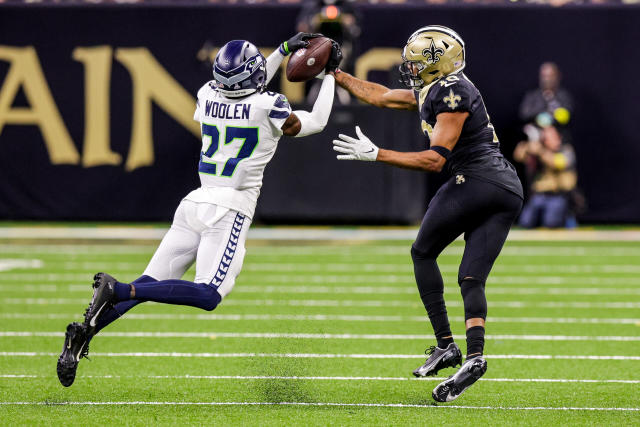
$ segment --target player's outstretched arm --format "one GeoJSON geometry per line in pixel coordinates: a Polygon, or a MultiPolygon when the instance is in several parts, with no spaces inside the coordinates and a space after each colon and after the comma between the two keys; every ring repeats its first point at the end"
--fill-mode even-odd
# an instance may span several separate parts
{"type": "Polygon", "coordinates": [[[314,33],[306,33],[300,32],[288,40],[280,44],[279,48],[266,58],[266,71],[267,76],[265,85],[269,83],[275,74],[286,56],[302,48],[306,48],[309,44],[308,40],[314,38],[323,36],[322,34],[314,33]]]}
{"type": "Polygon", "coordinates": [[[335,73],[336,83],[345,89],[361,101],[381,108],[387,108],[405,110],[417,110],[418,106],[413,91],[405,89],[389,89],[388,87],[375,83],[359,79],[348,73],[339,70],[335,73]]]}
{"type": "Polygon", "coordinates": [[[325,127],[328,121],[333,103],[335,84],[335,79],[330,75],[325,75],[318,96],[311,112],[300,110],[294,111],[285,122],[281,128],[284,134],[289,136],[302,137],[321,132],[325,127]]]}
{"type": "Polygon", "coordinates": [[[431,136],[431,149],[418,152],[401,152],[390,150],[380,149],[367,137],[363,134],[359,127],[355,127],[358,138],[353,138],[346,135],[340,134],[339,139],[333,141],[335,151],[341,153],[336,157],[340,160],[352,160],[377,161],[408,169],[422,170],[430,172],[440,172],[459,138],[464,122],[468,116],[468,112],[456,112],[452,113],[440,113],[437,117],[437,121],[431,136]]]}

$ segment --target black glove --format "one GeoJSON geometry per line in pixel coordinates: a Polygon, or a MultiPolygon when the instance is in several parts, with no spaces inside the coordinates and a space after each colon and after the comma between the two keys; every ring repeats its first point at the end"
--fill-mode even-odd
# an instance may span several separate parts
{"type": "Polygon", "coordinates": [[[332,40],[332,48],[331,55],[329,59],[325,68],[326,72],[335,72],[338,68],[343,56],[340,45],[336,41],[332,40]]]}
{"type": "Polygon", "coordinates": [[[313,33],[306,33],[300,32],[288,40],[282,43],[279,47],[280,52],[285,56],[298,50],[302,48],[306,48],[309,44],[307,40],[312,38],[321,37],[323,34],[313,33]]]}

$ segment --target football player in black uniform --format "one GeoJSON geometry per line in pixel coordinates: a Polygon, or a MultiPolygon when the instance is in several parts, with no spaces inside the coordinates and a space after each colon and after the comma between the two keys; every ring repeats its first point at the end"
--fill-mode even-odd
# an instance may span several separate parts
{"type": "Polygon", "coordinates": [[[462,71],[465,66],[465,45],[460,35],[446,27],[433,25],[421,28],[410,36],[403,52],[403,63],[400,68],[403,82],[411,89],[393,90],[378,84],[361,80],[339,70],[335,74],[337,83],[362,101],[376,106],[397,109],[418,110],[423,131],[430,143],[429,149],[418,152],[400,152],[379,148],[356,127],[357,138],[342,135],[332,142],[340,160],[378,161],[405,168],[439,173],[445,167],[451,176],[430,202],[411,252],[418,289],[435,333],[438,345],[429,348],[427,361],[413,372],[418,377],[434,375],[441,369],[462,364],[462,354],[453,339],[443,296],[443,281],[436,260],[445,247],[463,233],[466,243],[458,277],[464,304],[467,346],[466,361],[455,375],[436,386],[432,394],[436,401],[445,402],[452,401],[484,374],[488,367],[483,355],[486,313],[485,282],[496,258],[501,250],[510,228],[521,208],[523,198],[522,187],[514,168],[501,154],[498,140],[478,90],[462,71]]]}

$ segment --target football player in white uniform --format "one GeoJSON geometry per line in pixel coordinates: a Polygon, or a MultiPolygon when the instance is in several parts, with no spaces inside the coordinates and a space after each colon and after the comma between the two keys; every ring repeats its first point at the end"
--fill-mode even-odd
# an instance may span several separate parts
{"type": "MultiPolygon", "coordinates": [[[[222,47],[216,57],[213,68],[214,80],[209,81],[199,90],[194,120],[201,122],[202,148],[198,169],[202,186],[187,195],[177,208],[172,226],[165,236],[142,276],[130,283],[123,283],[104,273],[95,274],[93,285],[94,293],[83,323],[70,323],[67,328],[63,350],[56,367],[61,384],[68,387],[73,383],[79,359],[87,355],[89,341],[102,329],[139,303],[149,301],[185,305],[212,311],[232,289],[243,264],[246,235],[253,217],[262,182],[264,169],[273,156],[281,135],[300,137],[317,133],[326,127],[333,102],[335,80],[333,76],[324,74],[321,90],[311,112],[292,110],[286,98],[281,94],[265,91],[266,86],[286,55],[308,45],[307,39],[318,35],[300,33],[284,43],[267,60],[251,42],[235,39],[222,47]],[[195,260],[196,274],[194,282],[179,280],[195,260]]],[[[341,58],[340,48],[335,41],[326,71],[335,71],[341,58]]]]}

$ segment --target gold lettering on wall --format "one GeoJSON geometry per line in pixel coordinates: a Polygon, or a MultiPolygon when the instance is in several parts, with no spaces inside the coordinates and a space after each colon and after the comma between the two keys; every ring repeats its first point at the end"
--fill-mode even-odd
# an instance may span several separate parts
{"type": "MultiPolygon", "coordinates": [[[[71,138],[49,88],[35,49],[31,46],[23,47],[0,46],[0,61],[9,62],[10,66],[0,90],[0,136],[5,125],[35,125],[40,129],[52,164],[79,164],[81,160],[83,167],[122,164],[122,156],[111,149],[110,141],[111,66],[114,49],[109,46],[77,47],[73,50],[72,57],[84,66],[85,123],[82,159],[71,138]],[[15,98],[22,87],[29,107],[14,107],[15,98]]],[[[146,48],[115,48],[115,59],[125,67],[131,76],[133,93],[133,115],[130,145],[125,167],[128,172],[154,163],[154,147],[152,129],[152,109],[154,102],[196,137],[200,137],[199,124],[191,119],[196,101],[163,67],[146,48]]],[[[400,49],[384,48],[370,49],[356,60],[355,75],[365,80],[372,69],[386,71],[400,60],[400,49]]],[[[285,61],[280,65],[283,73],[280,90],[294,103],[304,101],[304,83],[290,83],[284,76],[285,61]]],[[[266,57],[275,49],[262,47],[261,50],[266,57]]],[[[213,56],[217,53],[216,49],[211,52],[213,56]]]]}
{"type": "Polygon", "coordinates": [[[52,164],[78,164],[80,159],[79,153],[74,145],[50,91],[35,50],[32,46],[22,47],[16,47],[0,46],[0,60],[10,62],[10,67],[0,91],[0,136],[4,126],[8,124],[31,125],[38,126],[41,132],[52,164]],[[11,107],[21,86],[23,89],[30,107],[11,107]]]}
{"type": "Polygon", "coordinates": [[[84,139],[82,157],[82,166],[89,167],[103,165],[119,165],[122,160],[120,154],[112,151],[110,147],[110,89],[112,54],[112,48],[108,46],[97,46],[93,47],[79,47],[74,49],[72,55],[73,59],[82,63],[85,71],[84,91],[85,95],[85,118],[84,139]]]}
{"type": "Polygon", "coordinates": [[[152,165],[154,160],[154,153],[152,135],[152,102],[154,102],[196,136],[200,138],[200,125],[192,119],[196,101],[158,62],[146,48],[117,48],[115,56],[116,60],[123,64],[130,74],[132,79],[133,93],[133,121],[130,147],[125,166],[126,170],[130,171],[139,167],[152,165]]]}
{"type": "Polygon", "coordinates": [[[402,50],[398,48],[374,48],[369,50],[357,58],[355,65],[355,76],[360,79],[366,80],[369,72],[373,70],[388,71],[393,66],[402,62],[401,53],[402,55],[402,50]]]}

